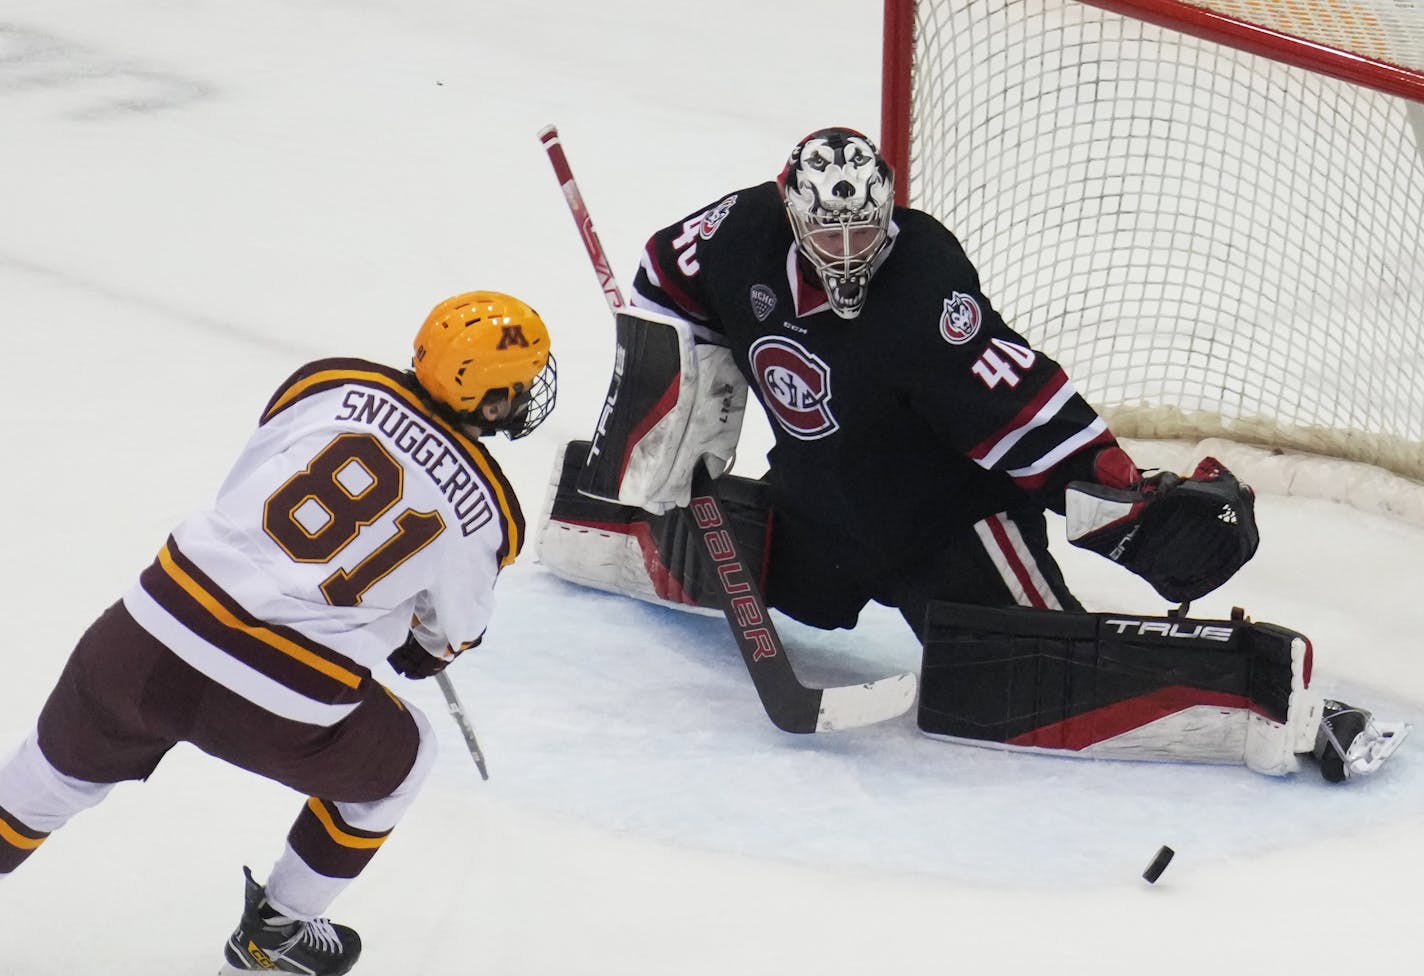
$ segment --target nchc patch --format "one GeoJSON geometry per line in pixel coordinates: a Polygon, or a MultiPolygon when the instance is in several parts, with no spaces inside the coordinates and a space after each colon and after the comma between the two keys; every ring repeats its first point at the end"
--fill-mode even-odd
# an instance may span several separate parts
{"type": "Polygon", "coordinates": [[[982,323],[982,311],[973,296],[957,292],[953,292],[950,298],[944,300],[943,312],[940,321],[940,331],[946,342],[957,345],[967,343],[977,334],[982,323]]]}
{"type": "Polygon", "coordinates": [[[757,284],[752,286],[750,293],[750,300],[755,317],[760,322],[764,322],[775,308],[777,303],[776,295],[769,286],[762,284],[757,284]]]}

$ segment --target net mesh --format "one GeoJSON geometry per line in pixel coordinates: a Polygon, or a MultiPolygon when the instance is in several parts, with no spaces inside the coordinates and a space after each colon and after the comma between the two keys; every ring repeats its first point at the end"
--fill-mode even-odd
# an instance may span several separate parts
{"type": "Polygon", "coordinates": [[[1424,4],[1415,0],[1364,0],[1360,3],[1340,0],[1206,0],[1192,5],[1236,19],[1323,44],[1339,50],[1417,70],[1424,70],[1424,4]]]}
{"type": "MultiPolygon", "coordinates": [[[[1221,437],[1363,460],[1424,480],[1424,162],[1412,103],[1069,0],[920,0],[916,15],[910,155],[912,204],[937,215],[958,235],[982,274],[985,290],[1016,328],[1063,363],[1081,391],[1107,415],[1119,437],[1221,437]]],[[[1290,4],[1253,5],[1296,11],[1303,3],[1290,4]]]]}

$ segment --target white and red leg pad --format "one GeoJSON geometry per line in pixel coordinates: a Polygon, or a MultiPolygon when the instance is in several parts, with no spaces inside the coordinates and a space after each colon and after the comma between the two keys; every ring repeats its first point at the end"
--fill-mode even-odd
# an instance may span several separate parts
{"type": "Polygon", "coordinates": [[[1313,749],[1320,713],[1320,699],[1309,688],[1312,648],[1304,636],[1277,625],[1252,623],[1242,615],[1225,620],[978,607],[942,603],[931,605],[926,632],[918,723],[925,735],[976,745],[1095,758],[1236,764],[1270,775],[1285,775],[1298,769],[1297,754],[1313,749]]]}
{"type": "MultiPolygon", "coordinates": [[[[555,575],[574,583],[680,609],[720,614],[715,592],[694,547],[697,542],[685,509],[674,509],[664,515],[654,515],[640,508],[591,497],[577,490],[589,453],[589,441],[569,441],[555,463],[536,542],[539,561],[555,575]]],[[[763,483],[726,475],[718,481],[724,506],[750,567],[760,567],[763,585],[769,530],[769,516],[763,483]]]]}

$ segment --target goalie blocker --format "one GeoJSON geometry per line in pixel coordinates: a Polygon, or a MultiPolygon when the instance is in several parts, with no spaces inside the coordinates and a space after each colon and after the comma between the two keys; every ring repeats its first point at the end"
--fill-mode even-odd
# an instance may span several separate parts
{"type": "Polygon", "coordinates": [[[745,408],[747,388],[726,347],[694,342],[688,323],[641,309],[621,312],[616,316],[616,348],[613,375],[578,484],[579,490],[593,498],[639,507],[658,515],[689,504],[694,471],[703,463],[715,479],[731,466],[745,408]]]}

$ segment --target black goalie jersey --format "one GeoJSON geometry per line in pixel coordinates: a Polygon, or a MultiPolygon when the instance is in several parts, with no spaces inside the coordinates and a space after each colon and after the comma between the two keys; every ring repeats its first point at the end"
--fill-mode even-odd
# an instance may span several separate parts
{"type": "Polygon", "coordinates": [[[1092,479],[1092,457],[1115,441],[1103,420],[1076,391],[1062,369],[1007,326],[980,290],[979,276],[955,237],[927,213],[896,208],[889,252],[871,280],[864,310],[853,320],[834,315],[814,274],[803,270],[776,186],[768,182],[739,191],[651,237],[635,281],[632,304],[688,320],[701,341],[726,343],[773,423],[776,440],[769,457],[775,509],[848,536],[883,566],[938,546],[946,534],[1000,511],[1031,507],[1062,509],[1063,486],[1071,479],[1092,479]]]}

